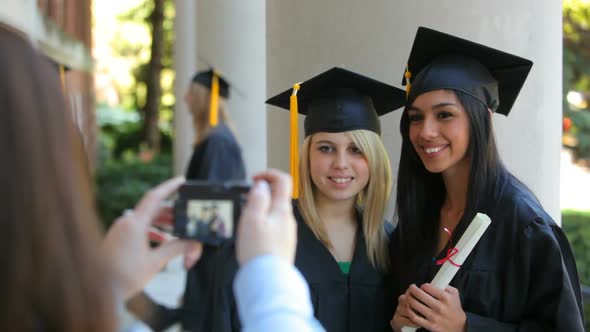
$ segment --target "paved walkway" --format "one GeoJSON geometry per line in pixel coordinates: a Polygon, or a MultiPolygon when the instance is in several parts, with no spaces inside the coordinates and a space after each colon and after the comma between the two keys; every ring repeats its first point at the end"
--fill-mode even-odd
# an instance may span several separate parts
{"type": "Polygon", "coordinates": [[[561,209],[571,209],[589,211],[590,209],[590,169],[586,168],[580,167],[572,163],[572,159],[570,151],[566,150],[562,150],[561,156],[560,187],[560,201],[561,209]]]}
{"type": "MultiPolygon", "coordinates": [[[[177,258],[169,263],[166,268],[155,277],[147,286],[145,290],[148,295],[160,303],[172,307],[177,307],[180,299],[184,291],[186,273],[182,265],[182,258],[177,258]]],[[[139,332],[145,332],[152,330],[142,323],[137,321],[129,314],[124,319],[123,325],[128,331],[139,332]]],[[[165,331],[168,332],[179,332],[180,330],[179,325],[176,325],[165,331]]]]}

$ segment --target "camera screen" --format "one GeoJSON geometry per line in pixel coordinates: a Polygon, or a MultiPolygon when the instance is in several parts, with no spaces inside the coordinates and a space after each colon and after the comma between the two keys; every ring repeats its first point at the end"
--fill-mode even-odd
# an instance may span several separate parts
{"type": "Polygon", "coordinates": [[[191,238],[231,238],[233,233],[233,200],[187,200],[186,235],[191,238]]]}
{"type": "Polygon", "coordinates": [[[175,217],[174,234],[180,238],[200,241],[212,245],[219,245],[226,241],[233,239],[238,220],[250,186],[242,183],[216,183],[192,181],[184,184],[179,190],[179,198],[175,201],[174,210],[175,217]]]}

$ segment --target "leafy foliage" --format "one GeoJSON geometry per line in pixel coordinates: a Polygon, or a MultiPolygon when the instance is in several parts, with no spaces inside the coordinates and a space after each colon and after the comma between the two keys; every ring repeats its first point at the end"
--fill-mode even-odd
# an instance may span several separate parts
{"type": "Polygon", "coordinates": [[[570,146],[574,149],[574,157],[590,160],[590,113],[588,100],[590,96],[590,2],[579,0],[563,0],[563,42],[564,46],[563,55],[564,67],[563,80],[564,98],[570,91],[579,91],[584,100],[578,105],[570,105],[565,98],[563,105],[564,113],[568,126],[564,126],[564,134],[572,138],[570,146]]]}
{"type": "MultiPolygon", "coordinates": [[[[159,126],[161,130],[171,136],[173,112],[175,101],[173,88],[174,74],[173,68],[174,24],[175,9],[173,0],[164,0],[163,43],[163,51],[160,72],[161,76],[160,83],[162,90],[159,112],[159,126]]],[[[135,64],[132,70],[134,83],[130,89],[121,91],[121,97],[124,107],[135,110],[143,110],[146,104],[149,62],[151,57],[150,43],[139,43],[128,40],[125,36],[121,36],[111,44],[118,54],[129,57],[135,64]]],[[[151,29],[151,18],[154,8],[154,0],[144,0],[138,5],[118,17],[119,23],[134,25],[146,29],[151,29]]],[[[142,124],[146,121],[144,117],[142,124]]]]}
{"type": "MultiPolygon", "coordinates": [[[[119,160],[130,154],[133,155],[143,150],[144,146],[141,133],[141,124],[137,113],[120,109],[112,108],[102,105],[97,109],[97,121],[100,129],[99,144],[99,167],[112,159],[119,160]]],[[[172,136],[170,130],[161,130],[162,141],[160,152],[166,154],[172,154],[172,136]]]]}
{"type": "Polygon", "coordinates": [[[100,216],[107,228],[126,209],[132,209],[146,191],[172,176],[171,155],[167,154],[160,154],[150,161],[144,161],[137,156],[132,156],[119,160],[111,160],[97,170],[95,175],[97,198],[97,206],[100,216]]]}
{"type": "MultiPolygon", "coordinates": [[[[573,249],[580,278],[582,284],[590,286],[590,211],[582,211],[562,210],[562,225],[568,239],[573,249]]],[[[590,332],[590,303],[585,303],[586,330],[590,332]]]]}
{"type": "Polygon", "coordinates": [[[566,110],[564,113],[566,117],[571,118],[572,126],[568,134],[576,138],[576,144],[574,148],[576,158],[581,158],[585,159],[590,160],[590,111],[586,110],[582,111],[576,111],[566,110]]]}
{"type": "Polygon", "coordinates": [[[587,285],[590,285],[590,211],[582,211],[564,210],[562,213],[562,220],[563,228],[573,249],[577,264],[581,282],[587,285]]]}
{"type": "Polygon", "coordinates": [[[174,37],[173,22],[175,13],[174,2],[170,0],[164,0],[164,28],[163,53],[160,84],[162,88],[160,103],[158,128],[161,136],[160,153],[154,156],[147,148],[142,130],[146,119],[140,111],[146,105],[147,81],[147,65],[150,60],[151,17],[154,7],[154,0],[139,0],[137,5],[117,17],[119,28],[114,38],[109,43],[117,58],[131,65],[132,76],[125,80],[115,82],[115,87],[120,98],[120,104],[117,108],[99,104],[97,111],[97,121],[100,129],[99,140],[99,161],[95,176],[96,194],[99,213],[107,226],[127,208],[132,208],[147,190],[172,176],[171,154],[172,146],[172,122],[174,102],[173,83],[174,79],[172,50],[174,37]],[[134,35],[142,38],[130,38],[124,31],[133,31],[134,35]]]}

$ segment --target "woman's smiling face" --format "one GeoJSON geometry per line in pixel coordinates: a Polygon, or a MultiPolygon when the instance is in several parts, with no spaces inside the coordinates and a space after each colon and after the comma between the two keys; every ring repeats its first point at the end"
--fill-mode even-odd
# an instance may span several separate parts
{"type": "Polygon", "coordinates": [[[469,163],[467,154],[470,134],[469,118],[463,106],[454,92],[449,90],[436,90],[424,93],[417,97],[410,107],[406,110],[409,121],[409,138],[427,170],[433,173],[442,173],[451,172],[459,166],[466,166],[462,163],[469,163]]]}
{"type": "Polygon", "coordinates": [[[350,135],[346,133],[329,133],[321,132],[313,135],[311,139],[310,150],[310,174],[313,182],[317,190],[316,195],[320,195],[329,200],[341,200],[356,199],[356,195],[364,189],[368,182],[370,177],[370,172],[367,160],[362,152],[352,140],[350,135]]]}

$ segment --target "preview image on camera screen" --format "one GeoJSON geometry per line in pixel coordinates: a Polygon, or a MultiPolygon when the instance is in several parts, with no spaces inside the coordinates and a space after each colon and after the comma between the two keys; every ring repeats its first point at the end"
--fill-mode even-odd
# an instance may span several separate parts
{"type": "Polygon", "coordinates": [[[198,236],[201,237],[217,237],[230,238],[233,233],[233,204],[231,200],[191,200],[187,202],[187,214],[186,235],[190,237],[198,236]]]}

